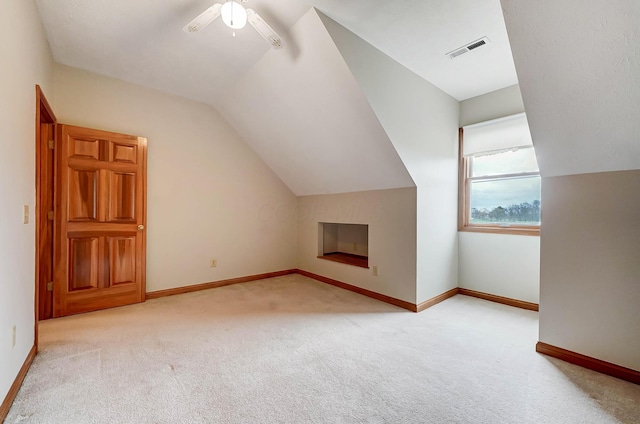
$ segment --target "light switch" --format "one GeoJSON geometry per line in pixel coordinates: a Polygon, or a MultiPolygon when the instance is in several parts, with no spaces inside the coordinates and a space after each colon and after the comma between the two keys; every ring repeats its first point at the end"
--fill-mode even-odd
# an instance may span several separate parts
{"type": "Polygon", "coordinates": [[[23,224],[28,224],[29,222],[29,207],[28,205],[24,205],[23,208],[23,224]]]}

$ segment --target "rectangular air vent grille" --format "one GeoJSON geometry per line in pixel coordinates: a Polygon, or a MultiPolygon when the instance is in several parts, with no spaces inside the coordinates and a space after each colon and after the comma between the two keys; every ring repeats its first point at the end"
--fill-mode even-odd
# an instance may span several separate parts
{"type": "Polygon", "coordinates": [[[481,40],[468,46],[467,47],[468,50],[472,50],[476,48],[486,44],[487,43],[483,40],[481,40]]]}
{"type": "Polygon", "coordinates": [[[489,43],[491,41],[486,37],[482,38],[474,41],[464,46],[454,50],[446,54],[451,60],[459,56],[472,50],[476,49],[489,43]]]}

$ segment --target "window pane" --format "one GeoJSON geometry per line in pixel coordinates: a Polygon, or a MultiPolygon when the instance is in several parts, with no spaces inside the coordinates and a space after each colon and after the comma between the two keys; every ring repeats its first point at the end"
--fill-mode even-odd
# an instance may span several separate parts
{"type": "Polygon", "coordinates": [[[525,177],[484,181],[472,181],[470,189],[470,211],[469,224],[522,225],[540,225],[540,191],[541,181],[539,176],[525,177]]]}
{"type": "Polygon", "coordinates": [[[509,151],[492,154],[477,155],[472,157],[471,167],[472,177],[509,174],[529,172],[538,172],[538,166],[533,148],[525,148],[513,151],[509,151]]]}

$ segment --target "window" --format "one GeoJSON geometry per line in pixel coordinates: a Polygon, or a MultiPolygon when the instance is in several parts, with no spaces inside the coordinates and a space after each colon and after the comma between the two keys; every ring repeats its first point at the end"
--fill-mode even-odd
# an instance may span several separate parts
{"type": "Polygon", "coordinates": [[[467,231],[538,235],[540,226],[541,186],[540,174],[525,115],[519,114],[462,128],[460,134],[460,230],[467,231]]]}

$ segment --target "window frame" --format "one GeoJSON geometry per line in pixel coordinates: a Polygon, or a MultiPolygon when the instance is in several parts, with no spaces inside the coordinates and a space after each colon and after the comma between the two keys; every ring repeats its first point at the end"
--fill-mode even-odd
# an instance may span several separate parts
{"type": "MultiPolygon", "coordinates": [[[[459,128],[459,187],[458,230],[464,232],[469,232],[520,235],[540,236],[540,225],[533,226],[521,225],[507,226],[491,224],[478,224],[470,223],[470,192],[471,182],[475,180],[481,180],[487,177],[471,177],[471,158],[463,155],[464,132],[463,128],[459,128]]],[[[507,177],[516,175],[529,176],[541,175],[539,171],[537,172],[526,172],[514,174],[510,174],[500,177],[507,177]]],[[[489,179],[496,179],[494,176],[489,179]]]]}

